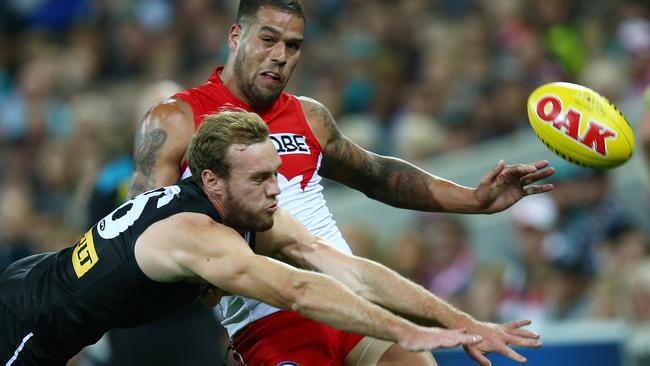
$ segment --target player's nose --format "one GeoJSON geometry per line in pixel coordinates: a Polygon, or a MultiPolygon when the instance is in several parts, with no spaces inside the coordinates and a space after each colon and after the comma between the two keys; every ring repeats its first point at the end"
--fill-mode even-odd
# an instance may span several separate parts
{"type": "Polygon", "coordinates": [[[277,177],[278,176],[273,176],[273,177],[270,181],[267,186],[267,196],[273,197],[279,195],[281,191],[277,177]]]}
{"type": "Polygon", "coordinates": [[[271,57],[272,61],[276,63],[281,67],[282,67],[286,64],[287,54],[286,45],[282,42],[278,42],[273,48],[271,55],[271,57]]]}

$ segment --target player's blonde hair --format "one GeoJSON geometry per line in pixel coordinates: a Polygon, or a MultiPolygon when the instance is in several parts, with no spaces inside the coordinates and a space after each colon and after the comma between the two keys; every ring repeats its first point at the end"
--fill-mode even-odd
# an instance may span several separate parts
{"type": "Polygon", "coordinates": [[[191,140],[188,153],[188,164],[194,180],[202,185],[201,175],[204,169],[210,170],[220,177],[228,179],[230,171],[230,167],[227,157],[227,152],[230,146],[234,144],[252,145],[266,141],[270,135],[267,125],[257,114],[241,110],[225,111],[206,116],[191,140]]]}

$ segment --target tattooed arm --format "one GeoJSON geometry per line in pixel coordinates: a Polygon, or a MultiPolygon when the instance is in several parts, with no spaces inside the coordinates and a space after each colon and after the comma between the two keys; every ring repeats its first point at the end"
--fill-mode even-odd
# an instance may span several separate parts
{"type": "Polygon", "coordinates": [[[323,148],[323,157],[321,171],[323,176],[337,181],[362,192],[369,197],[397,207],[425,211],[439,211],[461,213],[491,213],[504,210],[526,195],[549,191],[553,185],[530,185],[553,174],[554,170],[550,168],[546,169],[548,162],[544,161],[537,162],[532,165],[505,165],[501,160],[481,181],[477,188],[465,187],[428,173],[405,161],[398,158],[383,156],[364,150],[342,134],[328,110],[321,104],[313,99],[301,97],[300,101],[306,117],[316,137],[323,148]]]}
{"type": "Polygon", "coordinates": [[[129,198],[146,191],[158,187],[172,184],[177,181],[180,175],[181,163],[184,158],[193,130],[193,115],[190,107],[183,101],[171,99],[152,108],[144,117],[136,134],[134,142],[134,169],[129,188],[129,198]]]}

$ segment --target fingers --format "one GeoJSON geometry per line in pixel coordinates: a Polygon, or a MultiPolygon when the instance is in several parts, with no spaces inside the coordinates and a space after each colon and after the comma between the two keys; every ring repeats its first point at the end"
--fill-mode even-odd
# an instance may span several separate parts
{"type": "Polygon", "coordinates": [[[509,171],[507,172],[516,176],[523,177],[519,179],[522,179],[530,175],[532,175],[538,172],[538,169],[532,165],[526,165],[519,164],[515,165],[510,165],[505,168],[509,171]]]}
{"type": "Polygon", "coordinates": [[[529,325],[533,322],[532,321],[528,319],[523,319],[525,320],[519,320],[511,321],[503,324],[502,323],[503,327],[510,329],[519,328],[529,325]]]}
{"type": "Polygon", "coordinates": [[[539,334],[529,331],[522,329],[506,329],[507,333],[512,335],[518,337],[533,339],[539,339],[539,334]]]}
{"type": "Polygon", "coordinates": [[[542,347],[542,343],[539,339],[539,333],[534,332],[519,328],[532,324],[530,320],[518,320],[503,324],[504,329],[510,336],[507,340],[507,344],[512,344],[518,346],[530,348],[537,348],[542,347]]]}
{"type": "Polygon", "coordinates": [[[539,348],[543,346],[542,342],[539,340],[539,336],[537,333],[531,332],[521,329],[508,329],[506,330],[509,335],[506,340],[507,343],[517,346],[529,348],[539,348]]]}
{"type": "Polygon", "coordinates": [[[495,167],[491,169],[488,173],[483,179],[485,181],[491,181],[495,179],[503,170],[505,168],[505,164],[503,159],[500,159],[495,167]]]}
{"type": "Polygon", "coordinates": [[[515,351],[512,348],[505,346],[500,350],[498,352],[515,361],[520,363],[524,363],[528,360],[526,358],[515,351]]]}
{"type": "Polygon", "coordinates": [[[549,177],[555,173],[555,169],[553,168],[547,168],[549,169],[538,170],[532,173],[526,175],[521,178],[521,181],[523,185],[528,185],[543,179],[545,179],[549,177]]]}
{"type": "Polygon", "coordinates": [[[482,366],[492,366],[492,364],[490,360],[481,353],[478,349],[473,347],[465,346],[464,348],[466,352],[469,356],[471,358],[482,366]]]}
{"type": "MultiPolygon", "coordinates": [[[[536,181],[547,178],[555,173],[555,169],[551,167],[547,168],[549,166],[549,162],[545,160],[539,161],[532,164],[521,164],[507,165],[503,164],[503,167],[511,174],[522,176],[522,183],[525,185],[530,184],[536,181]]],[[[504,160],[500,160],[496,167],[490,173],[495,173],[496,168],[500,166],[504,160]]],[[[500,173],[503,169],[499,169],[491,178],[493,178],[500,173]]]]}
{"type": "Polygon", "coordinates": [[[509,338],[507,342],[509,344],[510,344],[521,347],[532,348],[539,348],[543,346],[542,342],[537,339],[532,339],[526,338],[516,337],[512,336],[514,337],[509,338]]]}
{"type": "Polygon", "coordinates": [[[542,161],[538,161],[532,164],[534,166],[539,170],[544,168],[548,166],[549,164],[550,163],[546,160],[540,160],[542,161]]]}
{"type": "Polygon", "coordinates": [[[550,191],[554,188],[554,184],[546,184],[542,185],[535,185],[526,187],[524,190],[525,195],[529,195],[542,193],[550,191]]]}

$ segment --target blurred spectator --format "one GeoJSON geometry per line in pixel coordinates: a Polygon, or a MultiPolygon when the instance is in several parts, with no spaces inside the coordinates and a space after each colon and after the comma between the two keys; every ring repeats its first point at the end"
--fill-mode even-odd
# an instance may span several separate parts
{"type": "Polygon", "coordinates": [[[379,261],[383,261],[383,258],[380,257],[377,239],[374,234],[375,230],[368,224],[365,224],[360,221],[354,220],[354,224],[343,223],[341,226],[341,231],[352,251],[354,255],[379,261]]]}
{"type": "Polygon", "coordinates": [[[593,258],[595,245],[606,237],[607,233],[623,223],[631,221],[611,190],[610,178],[607,172],[583,168],[564,162],[558,165],[555,180],[555,188],[551,193],[560,210],[559,225],[558,229],[562,238],[555,243],[557,252],[580,253],[585,253],[593,258]]]}
{"type": "Polygon", "coordinates": [[[464,296],[461,308],[476,318],[487,321],[495,322],[499,322],[500,318],[499,313],[499,307],[501,300],[503,281],[503,269],[500,265],[480,265],[476,270],[465,296],[464,296]]]}
{"type": "Polygon", "coordinates": [[[618,225],[610,230],[602,241],[597,245],[599,276],[592,289],[591,302],[591,316],[598,318],[612,319],[626,316],[621,311],[619,300],[625,296],[623,293],[626,271],[639,265],[648,259],[649,247],[650,243],[644,231],[641,228],[627,222],[618,225]]]}
{"type": "Polygon", "coordinates": [[[467,290],[477,265],[469,238],[467,230],[464,224],[458,216],[447,214],[430,214],[422,216],[419,229],[423,242],[428,254],[424,259],[421,276],[421,283],[430,291],[442,298],[456,305],[461,305],[462,297],[467,290]]]}
{"type": "Polygon", "coordinates": [[[548,245],[549,239],[555,230],[558,213],[556,205],[548,195],[538,195],[529,197],[520,201],[511,208],[510,217],[514,234],[516,256],[515,261],[509,264],[504,274],[503,291],[499,311],[500,319],[506,321],[517,319],[529,319],[536,321],[544,319],[547,309],[546,287],[549,280],[552,267],[548,245]]]}
{"type": "Polygon", "coordinates": [[[422,236],[414,228],[410,227],[400,234],[395,243],[395,245],[390,247],[391,251],[386,258],[387,265],[405,277],[410,279],[418,283],[422,284],[421,277],[424,267],[426,266],[427,250],[424,245],[422,236]]]}
{"type": "MultiPolygon", "coordinates": [[[[650,20],[641,17],[641,10],[632,9],[628,9],[629,13],[624,21],[618,26],[618,36],[623,47],[629,54],[630,60],[629,68],[632,80],[631,91],[636,95],[642,94],[650,83],[650,20]]],[[[628,7],[635,5],[627,4],[628,7]]]]}
{"type": "Polygon", "coordinates": [[[576,320],[585,319],[590,315],[590,305],[589,288],[592,283],[594,272],[593,266],[588,256],[580,256],[576,257],[570,256],[564,256],[553,259],[551,274],[545,289],[545,302],[546,312],[544,316],[545,320],[552,321],[576,320]]]}
{"type": "Polygon", "coordinates": [[[628,353],[633,363],[632,366],[642,366],[650,364],[650,261],[647,259],[641,263],[627,269],[625,279],[624,288],[621,299],[622,312],[632,328],[632,333],[626,343],[628,353]]]}
{"type": "Polygon", "coordinates": [[[410,161],[420,161],[428,157],[433,156],[441,151],[446,147],[447,139],[447,133],[444,127],[433,117],[435,109],[432,102],[436,95],[430,88],[423,85],[419,85],[404,91],[403,107],[397,113],[393,121],[391,146],[394,146],[395,155],[410,161]]]}
{"type": "Polygon", "coordinates": [[[20,185],[14,184],[0,188],[0,271],[15,261],[32,254],[37,250],[30,236],[31,229],[32,201],[30,194],[20,185]]]}
{"type": "MultiPolygon", "coordinates": [[[[649,85],[644,94],[645,112],[641,125],[640,137],[641,141],[641,146],[644,156],[648,182],[650,184],[650,87],[649,85]]],[[[650,191],[650,185],[649,186],[649,193],[650,191]]]]}

